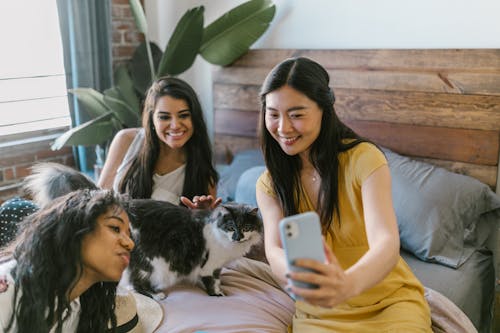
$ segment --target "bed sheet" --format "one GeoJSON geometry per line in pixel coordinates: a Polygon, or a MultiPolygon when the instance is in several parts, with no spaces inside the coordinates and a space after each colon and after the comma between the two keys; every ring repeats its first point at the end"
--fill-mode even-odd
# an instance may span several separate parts
{"type": "MultiPolygon", "coordinates": [[[[168,290],[168,296],[160,302],[164,311],[164,321],[156,332],[182,333],[191,332],[220,333],[246,333],[251,332],[282,333],[287,332],[287,328],[291,321],[294,311],[294,302],[280,287],[267,264],[247,258],[241,258],[222,270],[221,276],[222,284],[222,290],[226,293],[226,297],[208,297],[203,289],[188,285],[178,285],[168,290]]],[[[447,298],[437,291],[426,287],[425,294],[430,306],[434,332],[472,333],[476,332],[472,323],[462,311],[447,298]]]]}
{"type": "Polygon", "coordinates": [[[460,308],[468,317],[480,333],[489,333],[492,320],[492,313],[494,298],[494,269],[492,256],[490,251],[486,250],[476,250],[467,261],[457,269],[453,269],[439,264],[423,262],[408,252],[404,251],[400,252],[402,256],[412,269],[414,273],[426,287],[436,290],[445,296],[460,308]]]}

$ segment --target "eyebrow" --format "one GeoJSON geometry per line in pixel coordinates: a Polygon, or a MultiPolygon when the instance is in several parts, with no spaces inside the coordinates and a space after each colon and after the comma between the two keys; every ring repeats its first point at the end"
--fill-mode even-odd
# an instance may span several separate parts
{"type": "Polygon", "coordinates": [[[115,219],[119,221],[123,224],[125,224],[124,220],[119,216],[113,215],[109,216],[108,216],[105,218],[106,220],[115,219]]]}
{"type": "MultiPolygon", "coordinates": [[[[299,110],[307,109],[307,107],[305,106],[295,106],[293,107],[292,107],[286,110],[286,112],[301,111],[299,110]]],[[[277,109],[272,107],[266,106],[266,109],[274,111],[278,111],[277,109]]]]}
{"type": "MultiPolygon", "coordinates": [[[[182,109],[184,110],[180,110],[176,113],[180,113],[191,112],[191,110],[189,109],[182,109]]],[[[165,113],[170,114],[173,112],[161,110],[158,110],[158,113],[165,113]]]]}

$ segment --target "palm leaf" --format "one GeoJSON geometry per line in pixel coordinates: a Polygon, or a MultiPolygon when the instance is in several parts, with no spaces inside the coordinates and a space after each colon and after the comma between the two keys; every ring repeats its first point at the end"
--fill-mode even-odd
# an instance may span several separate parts
{"type": "Polygon", "coordinates": [[[250,47],[267,29],[275,14],[275,7],[270,0],[251,0],[231,10],[208,26],[204,32],[202,44],[200,52],[204,59],[213,64],[225,66],[233,62],[247,51],[250,47]]]}
{"type": "Polygon", "coordinates": [[[68,90],[69,93],[74,94],[82,105],[86,112],[93,118],[98,117],[110,111],[109,110],[105,103],[103,94],[91,88],[77,88],[68,90]]]}
{"type": "Polygon", "coordinates": [[[94,119],[71,129],[59,136],[51,146],[52,151],[60,149],[64,146],[73,145],[84,145],[88,146],[93,145],[100,144],[110,139],[114,136],[116,129],[111,120],[112,116],[112,112],[108,112],[108,113],[94,119]]]}
{"type": "Polygon", "coordinates": [[[166,74],[175,75],[182,73],[192,65],[198,53],[203,35],[204,9],[203,5],[189,10],[185,13],[179,21],[166,47],[158,69],[158,76],[162,76],[166,74]]]}
{"type": "Polygon", "coordinates": [[[118,118],[122,125],[126,127],[137,127],[140,121],[139,113],[135,112],[123,99],[122,95],[118,87],[114,87],[109,89],[104,92],[104,100],[106,104],[113,113],[116,118],[118,118]]]}
{"type": "Polygon", "coordinates": [[[138,114],[140,114],[140,102],[137,96],[137,94],[134,88],[132,79],[125,65],[121,65],[117,67],[114,73],[114,82],[116,87],[118,87],[121,94],[123,98],[130,107],[138,114]]]}
{"type": "Polygon", "coordinates": [[[133,14],[137,29],[144,34],[145,39],[147,48],[146,53],[147,51],[147,58],[149,66],[151,77],[155,77],[155,73],[154,69],[156,68],[153,63],[153,58],[151,49],[149,45],[148,28],[147,22],[144,11],[141,4],[139,0],[129,0],[130,7],[133,14]]]}
{"type": "MultiPolygon", "coordinates": [[[[148,57],[147,53],[146,42],[142,42],[136,49],[129,64],[130,64],[129,70],[134,84],[134,88],[139,92],[141,96],[144,96],[147,90],[155,78],[153,77],[148,69],[148,57]]],[[[150,43],[150,45],[153,57],[153,62],[154,68],[157,68],[163,54],[160,48],[154,43],[150,43]]]]}
{"type": "Polygon", "coordinates": [[[148,30],[147,20],[144,13],[142,6],[139,0],[129,0],[130,7],[136,24],[137,29],[143,34],[147,34],[148,30]]]}

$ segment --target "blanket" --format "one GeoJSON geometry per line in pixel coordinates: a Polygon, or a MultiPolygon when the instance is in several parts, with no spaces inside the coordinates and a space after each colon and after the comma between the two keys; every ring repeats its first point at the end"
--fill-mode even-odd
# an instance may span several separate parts
{"type": "MultiPolygon", "coordinates": [[[[224,268],[221,275],[222,287],[226,297],[209,297],[202,288],[185,284],[179,284],[167,290],[168,297],[160,302],[165,313],[164,320],[157,332],[181,333],[198,331],[209,333],[263,332],[274,333],[281,333],[286,332],[294,313],[294,303],[290,296],[283,290],[271,271],[269,265],[262,262],[246,258],[242,258],[224,268]]],[[[432,328],[434,332],[473,333],[477,331],[464,313],[453,303],[443,295],[433,289],[425,288],[425,296],[431,308],[432,328]]]]}

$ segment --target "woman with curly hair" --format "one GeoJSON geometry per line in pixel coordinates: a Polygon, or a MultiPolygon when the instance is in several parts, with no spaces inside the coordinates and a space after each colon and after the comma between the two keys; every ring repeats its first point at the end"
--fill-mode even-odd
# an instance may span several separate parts
{"type": "Polygon", "coordinates": [[[0,332],[106,332],[109,327],[112,333],[116,327],[115,302],[117,284],[129,262],[134,243],[130,237],[129,219],[124,209],[121,197],[110,190],[79,190],[56,199],[48,206],[25,218],[19,235],[0,255],[0,332]]]}
{"type": "Polygon", "coordinates": [[[200,103],[195,92],[189,84],[180,79],[172,77],[162,77],[153,83],[147,93],[143,111],[142,128],[134,128],[124,129],[117,133],[112,143],[98,183],[101,188],[113,188],[117,191],[128,194],[133,198],[151,198],[170,202],[176,204],[182,203],[192,208],[215,206],[221,201],[215,199],[218,176],[212,162],[212,151],[200,103]]]}

